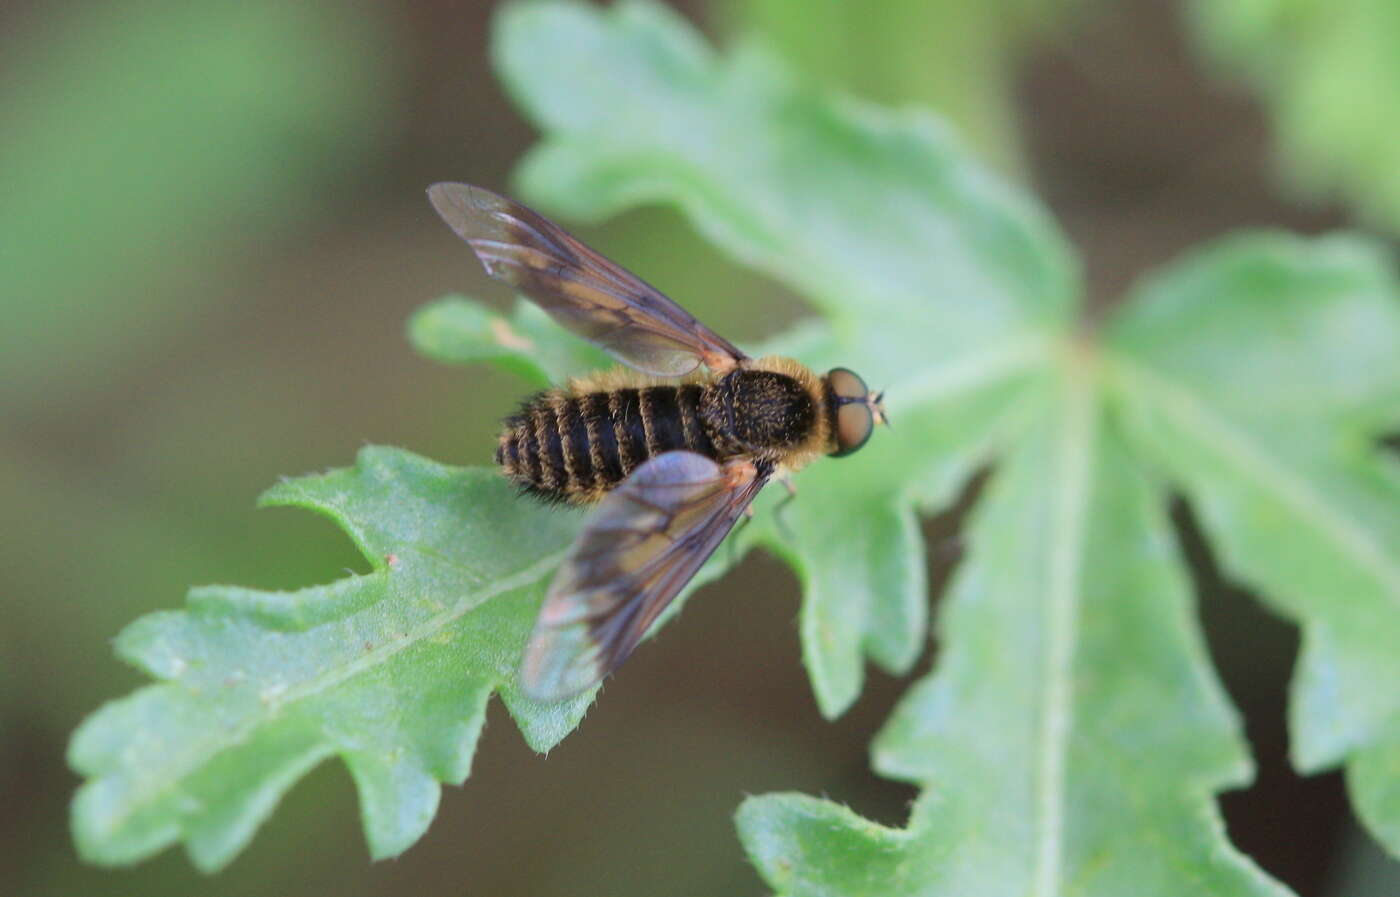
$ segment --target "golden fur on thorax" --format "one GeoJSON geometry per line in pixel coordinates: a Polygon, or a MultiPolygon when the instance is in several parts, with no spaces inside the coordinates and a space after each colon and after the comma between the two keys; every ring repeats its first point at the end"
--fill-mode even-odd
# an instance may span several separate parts
{"type": "Polygon", "coordinates": [[[783,475],[794,473],[821,456],[834,449],[829,419],[826,413],[827,396],[823,379],[809,368],[794,359],[773,355],[747,361],[742,366],[757,370],[764,370],[785,375],[796,380],[811,397],[816,413],[810,435],[796,446],[786,449],[779,463],[777,473],[783,475]]]}

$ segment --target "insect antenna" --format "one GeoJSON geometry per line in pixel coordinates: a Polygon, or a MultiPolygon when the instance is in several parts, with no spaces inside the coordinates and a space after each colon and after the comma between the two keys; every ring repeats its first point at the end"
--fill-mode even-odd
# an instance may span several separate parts
{"type": "Polygon", "coordinates": [[[883,405],[884,391],[882,390],[873,395],[871,401],[871,405],[875,414],[876,422],[889,428],[892,429],[888,415],[883,405]]]}

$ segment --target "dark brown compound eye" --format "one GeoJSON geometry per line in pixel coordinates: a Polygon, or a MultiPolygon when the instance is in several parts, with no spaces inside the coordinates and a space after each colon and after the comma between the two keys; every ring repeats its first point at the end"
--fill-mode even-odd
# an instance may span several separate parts
{"type": "Polygon", "coordinates": [[[827,380],[833,394],[841,399],[864,400],[868,394],[868,389],[864,381],[856,374],[848,369],[842,368],[835,368],[827,373],[827,380]]]}
{"type": "Polygon", "coordinates": [[[837,407],[834,420],[837,451],[831,453],[830,457],[841,457],[851,454],[863,446],[869,439],[874,427],[874,418],[870,407],[862,402],[852,402],[837,407]]]}

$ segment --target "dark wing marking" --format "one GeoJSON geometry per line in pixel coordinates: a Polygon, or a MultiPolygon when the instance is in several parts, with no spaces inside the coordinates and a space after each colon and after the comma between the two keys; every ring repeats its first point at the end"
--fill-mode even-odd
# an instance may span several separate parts
{"type": "Polygon", "coordinates": [[[768,476],[748,460],[733,460],[722,466],[694,452],[674,451],[659,456],[638,467],[626,480],[604,498],[573,545],[552,584],[522,658],[521,681],[526,694],[539,700],[559,700],[590,688],[625,660],[656,618],[711,555],[765,483],[768,476]]]}
{"type": "Polygon", "coordinates": [[[565,327],[638,370],[661,376],[684,376],[702,363],[715,370],[724,371],[746,356],[660,292],[575,239],[558,226],[524,206],[483,189],[460,183],[437,183],[428,189],[429,199],[445,222],[471,246],[489,274],[511,285],[543,308],[565,327]]]}

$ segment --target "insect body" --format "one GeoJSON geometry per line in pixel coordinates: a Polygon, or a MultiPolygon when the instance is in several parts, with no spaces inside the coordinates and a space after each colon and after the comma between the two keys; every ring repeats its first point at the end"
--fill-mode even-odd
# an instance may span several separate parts
{"type": "Polygon", "coordinates": [[[577,378],[565,389],[542,392],[527,400],[519,413],[507,419],[495,456],[509,477],[543,498],[587,505],[600,499],[646,461],[671,451],[686,450],[722,463],[732,458],[747,457],[771,476],[780,466],[794,471],[827,449],[829,430],[823,381],[789,359],[769,358],[716,377],[700,376],[682,384],[654,383],[651,378],[622,369],[594,378],[577,378]]]}
{"type": "Polygon", "coordinates": [[[525,650],[520,678],[527,693],[540,700],[562,699],[592,686],[626,659],[654,620],[717,547],[768,480],[793,473],[821,455],[846,456],[860,448],[884,417],[881,393],[871,393],[857,374],[840,367],[822,376],[785,357],[749,358],[655,289],[587,247],[536,212],[480,188],[443,182],[430,188],[429,197],[444,220],[471,245],[489,274],[511,284],[569,329],[613,355],[626,366],[532,395],[506,423],[495,454],[507,477],[545,500],[598,506],[560,567],[525,650]]]}

